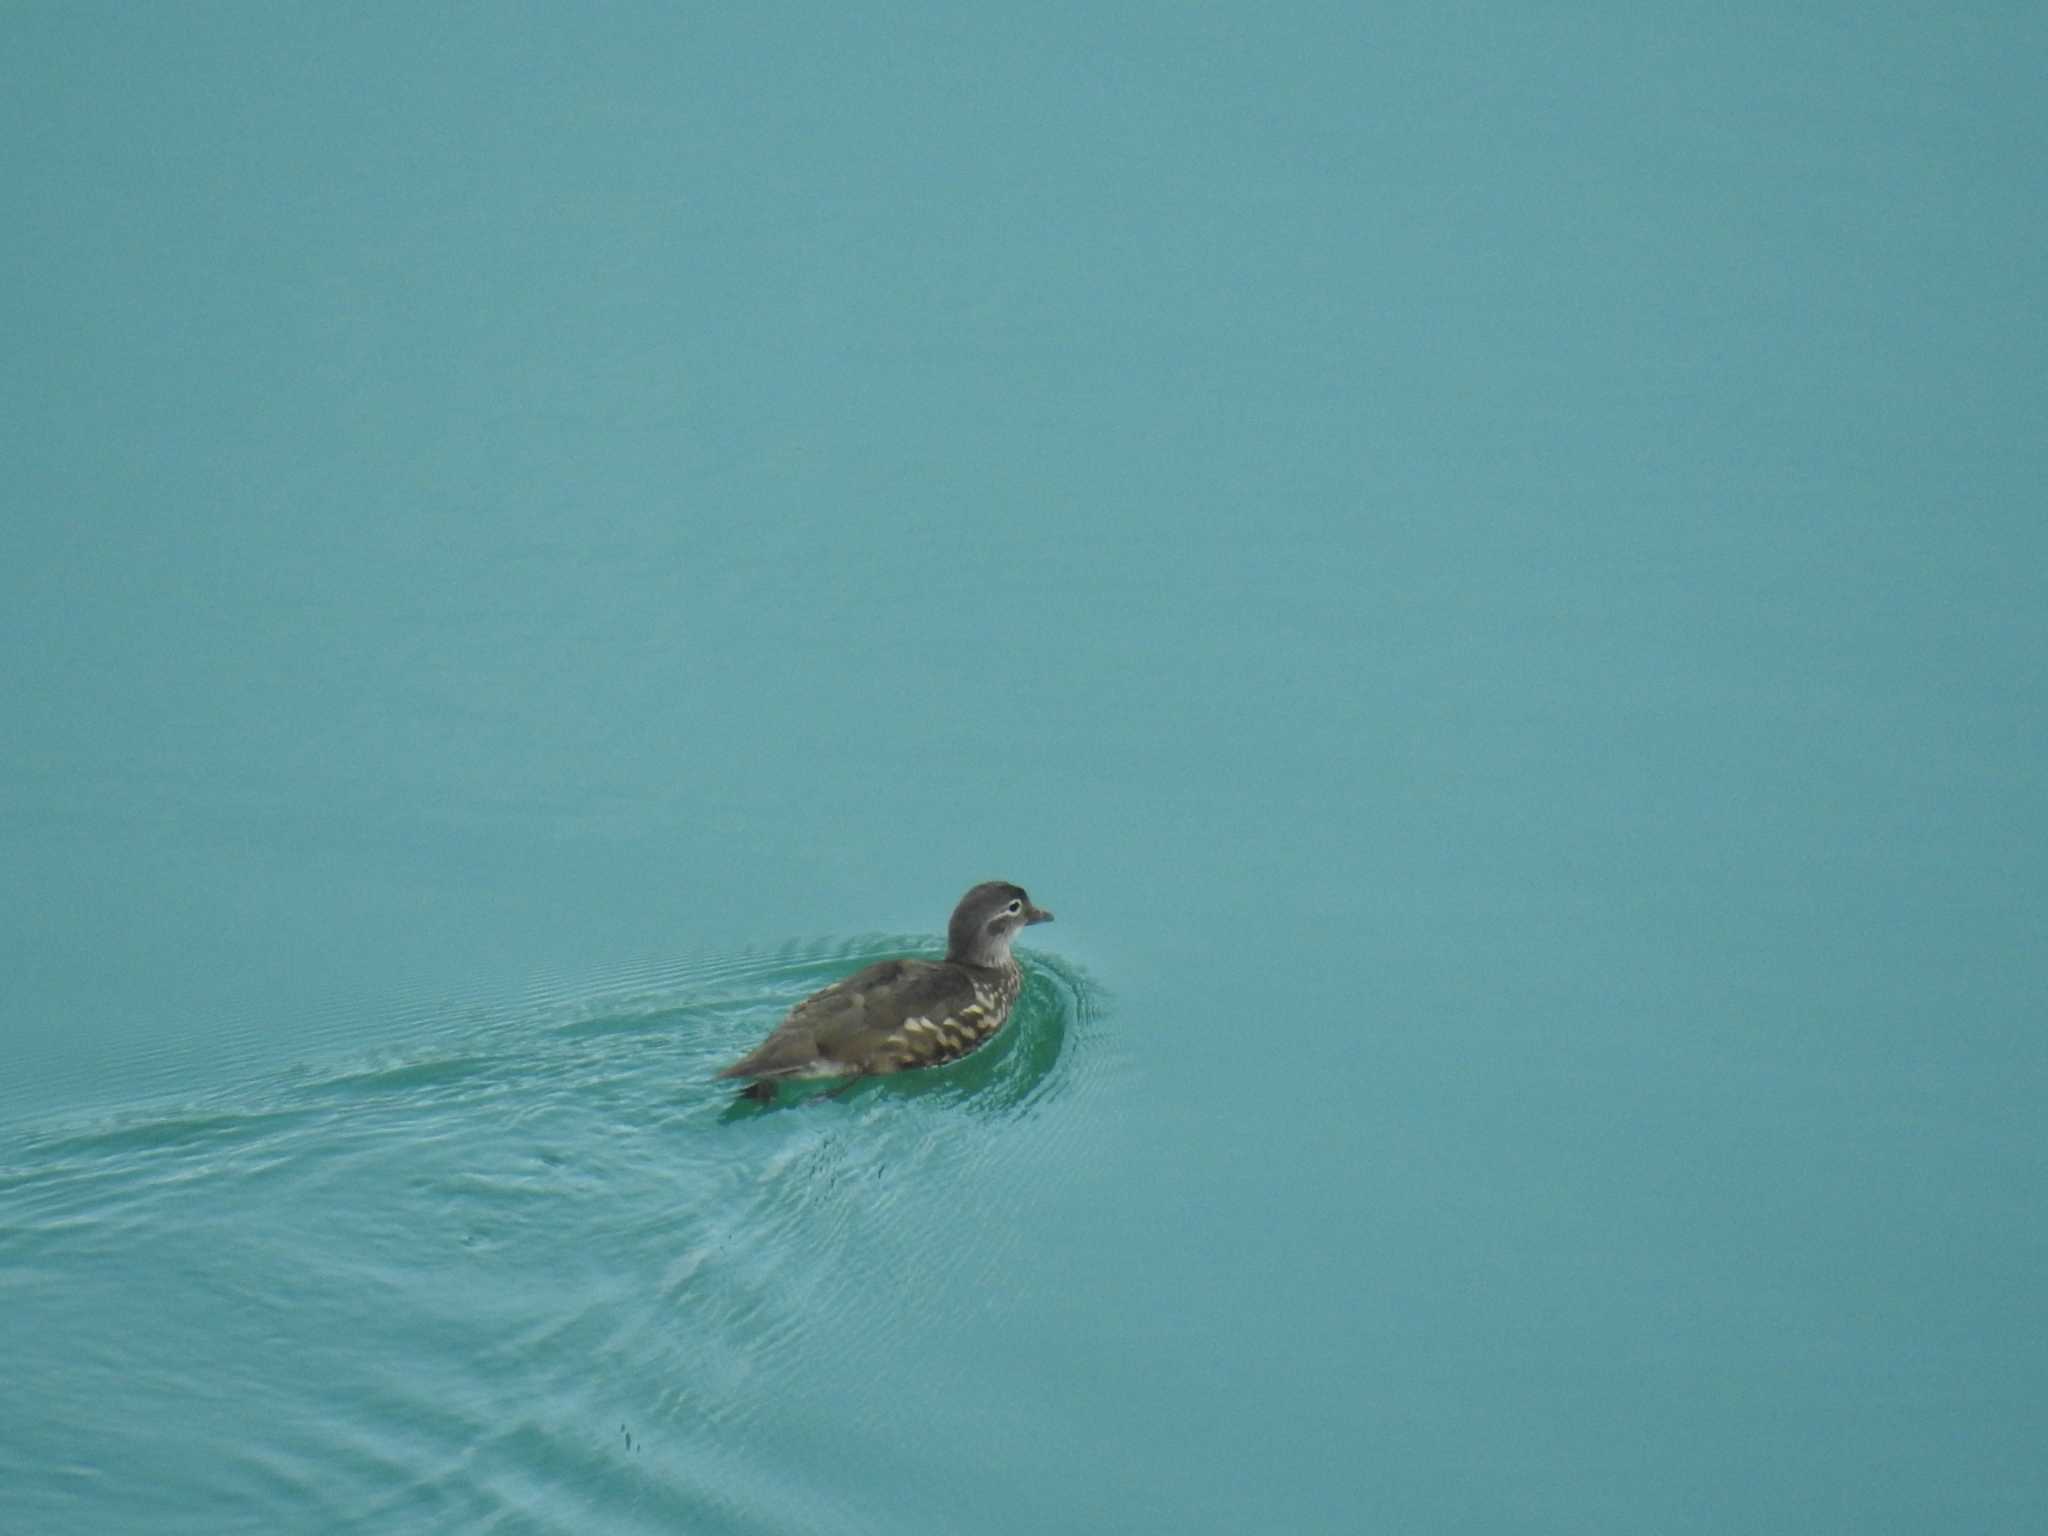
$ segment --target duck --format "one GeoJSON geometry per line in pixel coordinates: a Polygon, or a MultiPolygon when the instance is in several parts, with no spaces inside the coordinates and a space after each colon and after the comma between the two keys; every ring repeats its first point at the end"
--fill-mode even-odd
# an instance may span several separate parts
{"type": "Polygon", "coordinates": [[[949,919],[944,959],[890,958],[853,973],[799,1002],[757,1047],[716,1074],[720,1079],[748,1079],[742,1098],[772,1101],[782,1080],[838,1078],[837,1094],[862,1079],[947,1064],[978,1050],[1003,1029],[1021,989],[1022,971],[1012,952],[1012,942],[1025,927],[1052,921],[1054,914],[1035,905],[1024,888],[1002,880],[977,883],[962,896],[949,919]]]}

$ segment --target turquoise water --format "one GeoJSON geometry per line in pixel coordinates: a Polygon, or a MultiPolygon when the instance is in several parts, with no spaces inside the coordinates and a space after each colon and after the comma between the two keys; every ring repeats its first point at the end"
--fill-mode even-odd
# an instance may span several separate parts
{"type": "Polygon", "coordinates": [[[0,613],[0,1531],[2038,1531],[2048,1520],[2048,1137],[2043,1137],[2048,603],[2043,20],[2038,10],[1207,7],[287,12],[234,4],[196,10],[16,6],[0,21],[4,525],[0,613]],[[1006,1037],[946,1071],[764,1113],[710,1079],[808,991],[879,956],[930,948],[961,890],[1011,878],[1060,914],[1024,951],[1031,984],[1006,1037]]]}

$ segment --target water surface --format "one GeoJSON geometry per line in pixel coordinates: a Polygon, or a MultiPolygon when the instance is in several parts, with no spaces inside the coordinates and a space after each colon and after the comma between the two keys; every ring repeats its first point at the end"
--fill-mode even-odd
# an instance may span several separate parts
{"type": "Polygon", "coordinates": [[[16,5],[0,23],[0,464],[0,1358],[0,1531],[840,1531],[2027,1532],[2048,1522],[2048,1152],[2043,1152],[2048,601],[2039,12],[1825,8],[1086,7],[290,13],[233,3],[195,11],[16,5]],[[893,947],[927,948],[966,885],[1015,879],[1051,908],[1016,1037],[958,1072],[757,1114],[709,1079],[806,991],[893,947]]]}

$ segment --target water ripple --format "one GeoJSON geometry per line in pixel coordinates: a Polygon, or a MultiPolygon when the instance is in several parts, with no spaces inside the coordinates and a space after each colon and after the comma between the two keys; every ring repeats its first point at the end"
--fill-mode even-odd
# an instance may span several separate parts
{"type": "Polygon", "coordinates": [[[0,1279],[9,1298],[5,1351],[43,1412],[0,1450],[0,1472],[38,1528],[62,1529],[84,1479],[99,1524],[138,1527],[160,1508],[240,1512],[209,1529],[376,1528],[886,1530],[890,1518],[848,1510],[845,1494],[897,1459],[915,1477],[874,1379],[933,1334],[973,1327],[1015,1251],[1002,1206],[1069,1166],[1070,1104],[1100,1081],[1099,991],[1061,959],[1033,954],[1013,1020],[981,1053],[943,1068],[865,1083],[836,1100],[742,1105],[714,1074],[816,986],[920,941],[878,937],[621,972],[580,987],[552,979],[510,1003],[425,1014],[407,1046],[310,1063],[180,1104],[143,1104],[16,1131],[0,1142],[0,1279]]]}

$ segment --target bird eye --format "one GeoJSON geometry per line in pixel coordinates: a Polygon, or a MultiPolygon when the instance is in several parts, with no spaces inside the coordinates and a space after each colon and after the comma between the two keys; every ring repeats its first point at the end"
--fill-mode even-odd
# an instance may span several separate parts
{"type": "Polygon", "coordinates": [[[1021,912],[1022,908],[1022,904],[1020,900],[1013,899],[1004,910],[1008,914],[1014,915],[1021,912]]]}

